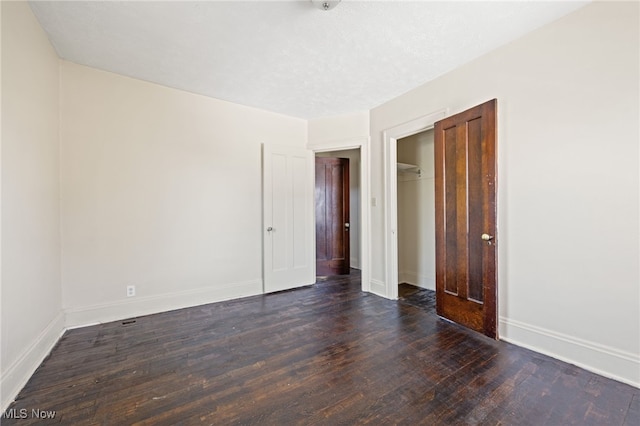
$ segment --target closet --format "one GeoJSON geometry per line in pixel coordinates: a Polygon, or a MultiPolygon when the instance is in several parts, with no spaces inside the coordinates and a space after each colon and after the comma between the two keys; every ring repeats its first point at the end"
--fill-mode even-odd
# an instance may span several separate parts
{"type": "Polygon", "coordinates": [[[434,167],[434,133],[432,129],[405,138],[399,139],[397,145],[397,155],[398,233],[398,282],[412,284],[426,289],[435,290],[435,228],[434,167]]]}

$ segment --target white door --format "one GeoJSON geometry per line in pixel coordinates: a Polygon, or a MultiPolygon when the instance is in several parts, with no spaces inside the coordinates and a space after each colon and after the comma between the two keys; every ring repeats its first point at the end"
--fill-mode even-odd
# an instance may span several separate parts
{"type": "Polygon", "coordinates": [[[314,161],[313,152],[302,148],[263,144],[263,242],[264,272],[264,292],[268,293],[313,284],[315,280],[315,257],[314,190],[314,161]]]}

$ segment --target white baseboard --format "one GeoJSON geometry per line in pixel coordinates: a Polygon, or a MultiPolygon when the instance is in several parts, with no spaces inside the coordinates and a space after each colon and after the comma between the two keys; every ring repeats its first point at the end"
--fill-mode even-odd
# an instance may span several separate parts
{"type": "Polygon", "coordinates": [[[371,281],[370,292],[379,296],[387,298],[387,294],[386,296],[387,291],[385,283],[382,281],[372,279],[371,278],[370,283],[371,281]]]}
{"type": "Polygon", "coordinates": [[[359,263],[358,258],[352,257],[350,259],[350,266],[351,268],[360,269],[360,267],[359,263]]]}
{"type": "Polygon", "coordinates": [[[414,271],[399,271],[399,281],[414,285],[423,288],[435,291],[435,273],[433,276],[421,275],[414,271]]]}
{"type": "Polygon", "coordinates": [[[211,303],[238,298],[256,295],[263,293],[262,280],[254,280],[186,291],[143,297],[137,297],[100,304],[65,309],[66,321],[66,328],[73,328],[125,319],[211,303]]]}
{"type": "Polygon", "coordinates": [[[64,332],[64,316],[61,311],[37,337],[2,374],[0,381],[1,409],[3,413],[8,407],[10,403],[14,401],[18,394],[26,384],[33,374],[43,361],[49,354],[64,332]]]}
{"type": "Polygon", "coordinates": [[[639,355],[553,331],[500,316],[499,329],[500,339],[552,357],[588,370],[600,375],[640,388],[640,359],[639,355]]]}

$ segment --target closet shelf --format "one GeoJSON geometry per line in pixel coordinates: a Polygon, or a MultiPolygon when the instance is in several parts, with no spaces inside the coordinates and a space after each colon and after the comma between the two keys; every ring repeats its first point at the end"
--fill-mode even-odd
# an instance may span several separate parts
{"type": "Polygon", "coordinates": [[[397,171],[400,173],[406,173],[417,174],[419,177],[421,174],[421,169],[419,166],[411,164],[403,163],[399,163],[398,161],[397,166],[397,171]]]}

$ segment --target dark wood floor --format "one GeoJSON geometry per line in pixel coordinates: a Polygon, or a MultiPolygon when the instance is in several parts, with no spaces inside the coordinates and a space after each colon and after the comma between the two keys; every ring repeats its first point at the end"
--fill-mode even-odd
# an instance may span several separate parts
{"type": "Polygon", "coordinates": [[[134,322],[117,322],[67,331],[12,405],[14,418],[25,408],[28,419],[3,418],[2,424],[48,424],[31,416],[32,410],[54,410],[57,416],[48,423],[125,425],[130,424],[169,425],[178,424],[251,424],[262,425],[319,424],[336,425],[363,424],[384,425],[388,424],[579,425],[640,425],[640,390],[602,377],[576,367],[506,343],[493,340],[437,318],[433,311],[432,294],[413,291],[396,302],[361,292],[358,271],[349,276],[334,277],[310,287],[136,318],[134,322]]]}
{"type": "Polygon", "coordinates": [[[410,284],[400,283],[398,289],[398,297],[401,302],[404,302],[434,313],[436,309],[436,298],[435,291],[426,290],[410,284]]]}

